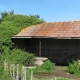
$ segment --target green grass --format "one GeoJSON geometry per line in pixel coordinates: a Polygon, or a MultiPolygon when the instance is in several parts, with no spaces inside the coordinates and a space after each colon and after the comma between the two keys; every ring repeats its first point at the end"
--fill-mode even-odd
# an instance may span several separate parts
{"type": "Polygon", "coordinates": [[[51,80],[51,78],[41,78],[37,79],[39,78],[35,78],[32,80],[51,80]]]}
{"type": "MultiPolygon", "coordinates": [[[[59,78],[56,80],[73,80],[75,79],[63,78],[59,78]]],[[[54,78],[54,80],[55,80],[55,79],[54,78]]]]}
{"type": "Polygon", "coordinates": [[[63,78],[55,78],[57,79],[53,78],[33,78],[33,80],[73,80],[75,79],[63,78]]]}

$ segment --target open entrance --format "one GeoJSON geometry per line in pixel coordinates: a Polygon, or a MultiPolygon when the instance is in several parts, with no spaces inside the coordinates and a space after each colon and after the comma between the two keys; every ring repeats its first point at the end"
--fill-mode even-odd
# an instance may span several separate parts
{"type": "Polygon", "coordinates": [[[80,57],[80,49],[79,51],[80,45],[80,40],[78,39],[55,39],[49,38],[51,39],[47,38],[32,38],[26,39],[28,38],[25,39],[21,38],[23,39],[16,38],[18,39],[13,39],[13,41],[16,45],[17,47],[25,50],[26,51],[34,54],[41,57],[48,57],[48,59],[49,59],[53,62],[59,64],[68,64],[68,62],[72,62],[70,61],[80,59],[79,55],[80,57]]]}

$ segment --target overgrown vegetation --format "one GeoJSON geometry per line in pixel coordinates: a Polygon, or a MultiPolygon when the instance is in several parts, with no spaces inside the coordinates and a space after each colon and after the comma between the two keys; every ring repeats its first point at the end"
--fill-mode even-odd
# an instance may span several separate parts
{"type": "Polygon", "coordinates": [[[12,80],[12,78],[9,73],[10,72],[6,72],[2,71],[0,75],[0,79],[3,80],[12,80]]]}
{"type": "Polygon", "coordinates": [[[75,75],[80,76],[80,63],[79,65],[78,61],[74,61],[71,63],[69,63],[68,70],[68,72],[75,75]]]}
{"type": "Polygon", "coordinates": [[[43,23],[41,22],[45,22],[39,18],[38,19],[36,15],[32,16],[22,15],[12,13],[14,14],[11,14],[7,12],[4,12],[0,15],[2,16],[1,19],[2,20],[0,26],[0,52],[2,53],[7,52],[4,50],[11,50],[13,48],[13,44],[11,40],[12,35],[14,35],[20,32],[21,29],[28,26],[43,23]]]}
{"type": "Polygon", "coordinates": [[[19,49],[17,49],[13,46],[16,45],[12,42],[11,37],[16,34],[20,32],[20,30],[31,25],[39,24],[45,21],[41,19],[40,18],[38,15],[29,15],[31,16],[26,15],[14,14],[14,11],[9,11],[11,12],[1,12],[0,15],[1,16],[0,21],[0,78],[1,80],[5,80],[6,77],[6,79],[6,80],[11,80],[9,79],[10,77],[8,76],[9,78],[7,79],[6,76],[7,77],[8,74],[4,74],[3,69],[3,64],[5,59],[10,63],[18,64],[16,63],[23,65],[33,65],[33,63],[35,59],[35,55],[34,55],[31,53],[25,52],[19,49]]]}
{"type": "Polygon", "coordinates": [[[41,66],[34,69],[31,69],[31,71],[33,71],[35,73],[44,72],[45,73],[49,73],[53,72],[56,68],[55,67],[55,63],[53,63],[49,60],[48,60],[44,62],[41,66]]]}
{"type": "Polygon", "coordinates": [[[46,72],[53,72],[55,69],[55,63],[53,63],[49,60],[48,60],[44,62],[41,66],[42,69],[46,72]]]}
{"type": "MultiPolygon", "coordinates": [[[[53,63],[50,60],[45,61],[41,66],[31,69],[27,68],[27,79],[30,80],[30,74],[31,74],[31,72],[33,72],[33,74],[41,75],[41,74],[48,74],[52,72],[55,70],[55,63],[53,63]]],[[[38,79],[34,78],[33,80],[38,80],[38,79]]],[[[41,80],[47,80],[45,78],[44,79],[41,79],[41,80]]],[[[40,80],[40,79],[39,80],[40,80]]]]}
{"type": "Polygon", "coordinates": [[[8,60],[8,63],[15,64],[20,64],[24,65],[29,66],[34,64],[35,58],[36,56],[35,55],[31,53],[25,52],[19,49],[14,49],[9,52],[11,53],[1,54],[2,56],[1,55],[1,60],[5,60],[5,58],[7,62],[8,60]]]}

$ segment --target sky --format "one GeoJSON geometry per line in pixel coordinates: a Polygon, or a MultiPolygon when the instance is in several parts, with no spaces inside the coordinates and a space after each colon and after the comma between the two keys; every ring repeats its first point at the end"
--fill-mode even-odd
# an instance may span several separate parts
{"type": "Polygon", "coordinates": [[[14,10],[15,15],[16,14],[29,15],[35,15],[35,14],[40,16],[40,18],[45,20],[47,22],[55,22],[70,21],[75,21],[80,20],[80,0],[0,0],[0,12],[4,12],[5,11],[10,12],[8,11],[14,10]]]}

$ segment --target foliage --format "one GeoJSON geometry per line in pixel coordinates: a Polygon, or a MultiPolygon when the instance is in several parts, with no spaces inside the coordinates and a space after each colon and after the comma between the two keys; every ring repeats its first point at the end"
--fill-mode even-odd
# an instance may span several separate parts
{"type": "Polygon", "coordinates": [[[8,72],[4,72],[4,70],[0,75],[0,80],[12,80],[12,79],[9,73],[8,72]]]}
{"type": "Polygon", "coordinates": [[[4,19],[1,21],[0,28],[0,52],[3,52],[4,53],[7,48],[8,50],[12,49],[14,44],[12,42],[11,37],[16,34],[20,32],[20,30],[28,26],[43,23],[41,22],[45,22],[39,18],[38,18],[34,15],[35,16],[30,16],[24,15],[14,14],[14,12],[12,11],[10,12],[2,12],[1,15],[1,19],[4,19]]]}
{"type": "Polygon", "coordinates": [[[68,70],[69,73],[74,74],[78,74],[80,77],[80,63],[79,65],[78,61],[74,61],[71,63],[69,63],[68,70]]]}
{"type": "Polygon", "coordinates": [[[35,57],[35,55],[31,53],[25,52],[21,51],[23,50],[17,49],[13,49],[11,54],[10,55],[10,60],[13,60],[11,62],[15,63],[15,64],[19,63],[20,64],[26,65],[27,66],[34,65],[35,57]]]}
{"type": "Polygon", "coordinates": [[[49,60],[45,61],[41,66],[41,68],[47,72],[53,72],[51,71],[55,70],[55,63],[53,63],[49,60]]]}
{"type": "MultiPolygon", "coordinates": [[[[8,63],[8,66],[10,66],[10,64],[16,64],[14,65],[19,64],[20,69],[21,69],[21,66],[26,64],[29,65],[33,65],[33,64],[35,60],[35,55],[33,54],[31,54],[27,52],[23,52],[22,50],[18,49],[15,49],[11,50],[11,53],[1,54],[0,55],[0,78],[1,80],[5,80],[6,77],[6,80],[12,80],[10,76],[10,73],[7,73],[11,71],[9,71],[5,73],[4,70],[4,64],[3,66],[4,63],[5,58],[8,63]]],[[[18,70],[20,71],[22,70],[18,70]]],[[[30,74],[29,73],[29,75],[30,75],[30,74]]]]}
{"type": "Polygon", "coordinates": [[[25,52],[19,49],[14,49],[9,52],[11,53],[2,54],[1,57],[2,55],[1,59],[4,59],[2,61],[6,60],[5,59],[9,62],[7,63],[13,63],[11,64],[15,63],[13,64],[19,64],[29,66],[30,65],[34,65],[35,57],[35,55],[31,53],[25,52]]]}
{"type": "Polygon", "coordinates": [[[49,73],[54,71],[55,69],[55,63],[53,63],[49,60],[48,60],[44,62],[41,66],[36,68],[32,70],[34,73],[41,72],[49,73]]]}
{"type": "Polygon", "coordinates": [[[31,69],[26,68],[28,69],[26,69],[27,78],[25,79],[30,80],[31,80],[31,69]]]}
{"type": "Polygon", "coordinates": [[[0,24],[4,19],[5,17],[9,15],[13,15],[14,13],[14,11],[12,10],[9,12],[5,12],[7,11],[1,12],[0,13],[1,17],[0,20],[0,24]]]}
{"type": "Polygon", "coordinates": [[[3,64],[5,59],[10,63],[16,63],[14,64],[20,63],[22,65],[33,65],[33,64],[35,60],[35,55],[34,55],[31,53],[25,52],[19,49],[14,49],[14,45],[15,45],[12,41],[11,37],[16,34],[20,32],[20,30],[31,25],[39,24],[45,21],[41,19],[40,18],[38,15],[34,16],[36,15],[30,16],[24,15],[14,14],[14,11],[6,12],[6,11],[4,12],[0,12],[0,17],[1,15],[0,20],[0,78],[1,80],[5,80],[6,77],[6,80],[12,80],[8,78],[7,79],[8,74],[5,74],[3,71],[3,66],[4,68],[3,64]]]}

